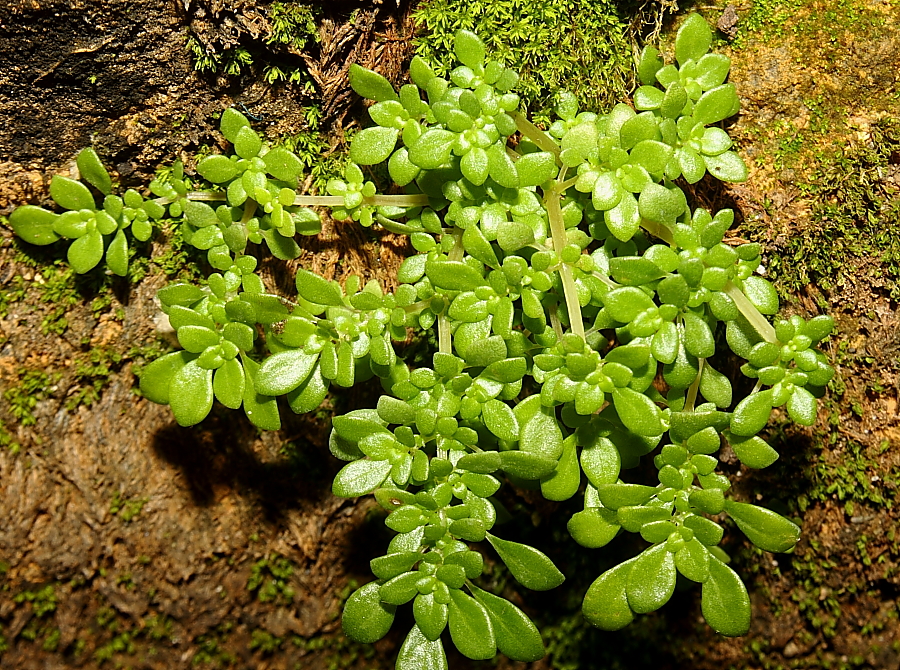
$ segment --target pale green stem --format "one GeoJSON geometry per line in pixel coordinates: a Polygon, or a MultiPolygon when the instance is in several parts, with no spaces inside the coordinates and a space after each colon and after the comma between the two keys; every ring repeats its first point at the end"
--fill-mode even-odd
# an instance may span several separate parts
{"type": "MultiPolygon", "coordinates": [[[[562,263],[559,270],[572,332],[584,339],[585,334],[583,318],[573,274],[570,265],[562,263]]],[[[567,241],[560,203],[560,191],[553,187],[544,195],[544,204],[548,214],[554,249],[560,255],[566,245],[567,241]]]]}
{"type": "Polygon", "coordinates": [[[240,224],[246,224],[252,218],[255,213],[257,206],[257,202],[250,200],[248,200],[245,205],[244,212],[240,224]]]}
{"type": "Polygon", "coordinates": [[[758,310],[738,287],[733,282],[729,281],[725,286],[724,292],[733,300],[740,311],[761,337],[767,342],[777,344],[778,340],[774,328],[771,324],[758,310]]]}
{"type": "Polygon", "coordinates": [[[548,311],[550,319],[551,325],[557,336],[557,338],[561,340],[563,336],[563,332],[562,328],[561,323],[558,316],[558,306],[554,304],[550,307],[548,311]]]}
{"type": "Polygon", "coordinates": [[[550,152],[558,157],[561,153],[561,149],[552,138],[543,131],[528,120],[525,116],[518,112],[514,112],[513,117],[516,123],[517,128],[522,134],[525,137],[531,141],[542,150],[550,152]]]}
{"type": "MultiPolygon", "coordinates": [[[[377,195],[364,199],[364,203],[373,206],[387,206],[410,207],[423,206],[428,204],[428,196],[424,194],[412,194],[410,195],[377,195]]],[[[311,196],[297,195],[294,200],[294,206],[343,206],[344,200],[343,196],[311,196]]]]}
{"type": "Polygon", "coordinates": [[[688,389],[684,408],[684,412],[693,411],[697,397],[702,373],[705,366],[706,359],[699,359],[698,372],[696,378],[688,389]]]}
{"type": "MultiPolygon", "coordinates": [[[[438,328],[439,352],[450,354],[452,353],[452,338],[449,318],[447,315],[447,307],[438,316],[438,328]]],[[[464,254],[464,249],[462,241],[463,233],[461,229],[454,227],[452,234],[454,238],[454,245],[448,255],[448,259],[452,261],[461,261],[464,254]]]]}

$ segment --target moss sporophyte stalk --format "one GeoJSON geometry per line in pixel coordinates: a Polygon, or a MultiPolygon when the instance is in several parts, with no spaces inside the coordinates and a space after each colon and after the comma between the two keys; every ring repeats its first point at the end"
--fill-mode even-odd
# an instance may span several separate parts
{"type": "Polygon", "coordinates": [[[601,548],[623,531],[640,534],[649,545],[641,554],[601,574],[584,595],[583,616],[601,629],[616,630],[671,599],[678,573],[700,584],[702,612],[710,626],[726,636],[747,633],[751,612],[747,591],[721,548],[723,512],[762,550],[789,552],[800,537],[798,525],[765,508],[733,500],[716,456],[723,438],[748,468],[768,467],[779,455],[758,435],[777,406],[803,426],[815,423],[817,401],[834,372],[815,346],[833,330],[830,316],[768,320],[780,308],[774,288],[758,274],[760,246],[723,244],[734,213],[691,208],[678,180],[692,184],[706,175],[737,183],[748,171],[719,123],[739,111],[727,57],[709,52],[712,34],[704,18],[692,14],[677,32],[674,65],[649,46],[641,55],[633,108],[620,103],[603,115],[578,109],[574,96],[560,91],[555,120],[544,132],[519,111],[516,73],[486,58],[485,46],[474,33],[458,31],[453,48],[460,64],[444,79],[418,56],[410,65],[411,82],[396,92],[386,78],[354,65],[349,72],[353,90],[374,102],[368,111],[375,124],[355,134],[343,180],[329,181],[326,196],[297,195],[301,161],[287,149],[266,145],[241,113],[229,108],[220,123],[235,155],[208,155],[191,177],[177,164],[143,193],[111,194],[111,180],[93,149],[78,155],[82,181],[54,176],[49,192],[65,213],[24,205],[10,217],[16,233],[34,245],[69,239],[68,260],[79,273],[104,263],[113,273],[126,274],[129,239],[147,240],[162,219],[177,222],[187,243],[206,251],[214,271],[202,285],[174,283],[157,294],[184,350],[165,355],[144,368],[139,385],[145,398],[169,405],[179,425],[202,422],[216,399],[266,431],[280,428],[278,395],[297,413],[317,411],[329,390],[377,378],[385,391],[375,406],[334,417],[329,451],[347,463],[334,479],[333,492],[346,498],[374,494],[396,536],[371,566],[376,579],[352,593],[343,611],[343,630],[358,642],[374,642],[389,632],[397,608],[411,602],[415,621],[397,657],[399,670],[447,667],[441,636],[446,627],[460,652],[473,659],[492,659],[498,650],[514,660],[533,661],[545,655],[541,633],[519,607],[479,587],[485,539],[521,585],[538,591],[558,588],[565,577],[542,551],[494,535],[501,484],[537,489],[556,502],[582,494],[585,506],[568,521],[569,533],[584,547],[601,548]],[[403,261],[394,293],[351,276],[343,287],[304,269],[296,274],[297,296],[269,294],[246,245],[263,243],[280,260],[299,256],[295,235],[315,235],[321,227],[313,206],[331,206],[333,216],[409,236],[416,253],[403,261]],[[731,380],[712,365],[718,328],[755,385],[748,396],[734,399],[731,380]],[[438,331],[432,367],[409,368],[394,351],[409,331],[438,331]],[[384,162],[403,195],[379,195],[362,168],[384,162]],[[652,457],[658,476],[642,483],[636,469],[643,457],[652,457]]]}

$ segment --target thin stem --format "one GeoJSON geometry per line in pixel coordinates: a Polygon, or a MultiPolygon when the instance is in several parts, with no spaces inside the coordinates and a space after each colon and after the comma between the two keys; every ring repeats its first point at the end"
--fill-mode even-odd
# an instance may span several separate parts
{"type": "Polygon", "coordinates": [[[550,307],[548,311],[552,327],[556,334],[558,339],[562,339],[563,336],[563,332],[560,320],[558,316],[558,306],[555,304],[550,307]]]}
{"type": "MultiPolygon", "coordinates": [[[[571,330],[583,339],[585,335],[584,324],[573,274],[570,265],[562,263],[559,269],[571,330]]],[[[566,245],[567,241],[560,203],[560,193],[556,187],[548,191],[544,197],[544,204],[548,214],[554,247],[557,254],[561,254],[566,245]]]]}
{"type": "Polygon", "coordinates": [[[777,344],[778,340],[774,328],[769,322],[750,301],[746,296],[733,282],[729,281],[725,286],[724,292],[734,301],[739,310],[762,338],[769,343],[777,344]]]}
{"type": "Polygon", "coordinates": [[[253,216],[255,212],[257,207],[257,203],[252,200],[247,200],[245,204],[244,212],[240,223],[244,224],[248,223],[253,216]]]}
{"type": "MultiPolygon", "coordinates": [[[[452,340],[449,317],[447,315],[447,307],[438,315],[438,330],[439,352],[443,353],[452,354],[452,340]]],[[[454,226],[452,234],[454,239],[454,245],[448,255],[448,259],[452,261],[461,261],[464,254],[464,249],[462,240],[463,234],[463,230],[454,226]]]]}
{"type": "MultiPolygon", "coordinates": [[[[365,204],[376,206],[389,206],[408,207],[423,206],[428,204],[428,196],[424,194],[412,194],[410,195],[377,195],[364,199],[365,204]]],[[[344,202],[343,196],[315,196],[297,195],[292,203],[296,206],[342,206],[344,202]]]]}
{"type": "Polygon", "coordinates": [[[688,390],[685,402],[684,411],[693,411],[697,397],[702,373],[706,363],[706,359],[699,359],[698,371],[697,375],[688,390]]]}
{"type": "Polygon", "coordinates": [[[526,118],[525,116],[518,112],[514,112],[513,117],[516,123],[517,128],[522,134],[525,137],[531,141],[542,150],[550,152],[558,157],[561,153],[561,149],[552,138],[526,118]]]}

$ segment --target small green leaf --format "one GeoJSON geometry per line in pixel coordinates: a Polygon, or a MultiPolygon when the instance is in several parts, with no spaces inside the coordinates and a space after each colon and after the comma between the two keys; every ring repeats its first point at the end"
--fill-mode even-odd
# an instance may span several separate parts
{"type": "Polygon", "coordinates": [[[750,437],[742,437],[726,431],[726,437],[735,453],[744,465],[751,468],[761,469],[769,466],[779,458],[779,453],[761,438],[755,435],[750,437]]]}
{"type": "Polygon", "coordinates": [[[258,393],[255,387],[255,378],[260,365],[248,357],[242,356],[242,361],[245,374],[245,378],[243,408],[246,415],[254,425],[264,430],[278,430],[281,425],[276,398],[258,393]]]}
{"type": "Polygon", "coordinates": [[[376,461],[364,459],[349,463],[337,474],[333,483],[333,495],[346,498],[357,497],[370,493],[383,484],[390,473],[392,465],[389,461],[376,461]]]}
{"type": "Polygon", "coordinates": [[[449,627],[452,640],[461,653],[465,656],[474,660],[484,660],[493,658],[496,654],[496,643],[492,624],[487,612],[483,605],[470,596],[457,589],[450,589],[449,616],[449,627]]]}
{"type": "Polygon", "coordinates": [[[395,670],[448,670],[447,659],[440,639],[431,641],[424,636],[418,626],[414,625],[404,642],[398,655],[395,670]]]}
{"type": "Polygon", "coordinates": [[[140,390],[142,395],[153,402],[163,404],[169,404],[169,387],[176,373],[190,361],[196,359],[196,356],[185,351],[177,351],[163,356],[147,365],[140,373],[140,390]]]}
{"type": "Polygon", "coordinates": [[[471,585],[470,589],[475,597],[486,609],[492,623],[498,649],[513,661],[532,662],[543,658],[546,652],[539,631],[531,620],[517,607],[505,599],[471,585]]]}
{"type": "Polygon", "coordinates": [[[811,426],[815,424],[817,416],[817,402],[815,397],[808,391],[804,388],[799,387],[795,387],[787,402],[787,410],[789,415],[796,423],[807,426],[811,426]]]}
{"type": "Polygon", "coordinates": [[[112,184],[110,176],[101,161],[98,155],[94,149],[90,147],[86,147],[80,151],[77,157],[76,162],[81,178],[89,183],[99,190],[103,194],[107,195],[111,192],[112,184]]]}
{"type": "Polygon", "coordinates": [[[511,408],[505,403],[499,400],[491,399],[482,408],[482,417],[487,428],[498,438],[512,442],[518,440],[520,431],[518,422],[511,408]]]}
{"type": "Polygon", "coordinates": [[[701,393],[705,399],[713,403],[720,408],[726,408],[730,406],[732,401],[732,387],[728,378],[724,375],[716,370],[707,362],[702,370],[699,388],[701,393]]]}
{"type": "Polygon", "coordinates": [[[219,221],[214,210],[206,203],[189,200],[184,203],[185,216],[188,223],[197,228],[203,228],[218,225],[219,221]]]}
{"type": "MultiPolygon", "coordinates": [[[[436,602],[433,593],[416,595],[413,607],[413,611],[416,623],[425,638],[429,640],[438,640],[448,622],[449,609],[446,604],[436,602]]],[[[422,556],[416,552],[415,556],[422,556]]]]}
{"type": "Polygon", "coordinates": [[[213,397],[212,378],[213,372],[199,366],[196,360],[191,360],[179,369],[174,375],[169,387],[169,404],[178,423],[182,426],[192,426],[203,420],[209,413],[212,407],[213,397]]]}
{"type": "Polygon", "coordinates": [[[655,307],[653,300],[643,291],[635,287],[626,287],[610,291],[604,298],[605,307],[613,318],[622,323],[629,323],[641,312],[655,307]]]}
{"type": "Polygon", "coordinates": [[[425,265],[425,271],[428,277],[435,286],[446,289],[462,291],[468,291],[473,290],[485,283],[484,279],[480,273],[469,265],[460,261],[448,261],[428,260],[425,265]]]}
{"type": "Polygon", "coordinates": [[[650,436],[657,436],[665,432],[666,428],[663,422],[660,409],[646,395],[627,388],[616,388],[613,392],[613,399],[616,410],[624,425],[630,430],[639,435],[650,436]]]}
{"type": "Polygon", "coordinates": [[[749,172],[747,166],[736,152],[728,151],[714,156],[707,155],[704,159],[708,172],[721,181],[736,183],[746,182],[749,177],[749,172]]]}
{"type": "Polygon", "coordinates": [[[355,591],[344,605],[342,617],[342,626],[344,631],[350,638],[359,643],[370,644],[378,641],[386,635],[394,620],[396,607],[382,602],[379,593],[380,583],[376,581],[364,585],[355,591]]]}
{"type": "Polygon", "coordinates": [[[654,611],[666,603],[674,592],[676,577],[676,571],[674,557],[665,544],[660,544],[646,550],[637,557],[629,573],[627,583],[627,591],[628,603],[632,611],[639,613],[646,613],[654,611]]]}
{"type": "Polygon", "coordinates": [[[776,513],[764,508],[749,504],[728,500],[725,504],[725,510],[745,535],[757,546],[767,551],[776,552],[788,552],[794,547],[799,539],[800,529],[796,524],[776,513]]]}
{"type": "Polygon", "coordinates": [[[604,219],[608,228],[619,241],[627,242],[632,238],[640,227],[641,217],[638,201],[632,194],[625,193],[617,205],[604,213],[604,219]]]}
{"type": "Polygon", "coordinates": [[[590,586],[584,598],[582,610],[585,618],[593,625],[603,630],[610,631],[620,630],[633,621],[634,613],[630,607],[626,592],[629,574],[636,560],[632,559],[607,571],[598,577],[590,586]]]}
{"type": "Polygon", "coordinates": [[[227,108],[222,114],[220,121],[220,129],[222,133],[228,141],[234,143],[241,128],[249,126],[249,121],[245,116],[233,108],[227,108]]]}
{"type": "Polygon", "coordinates": [[[586,445],[581,454],[581,466],[592,485],[598,487],[609,484],[614,484],[618,478],[621,466],[621,458],[618,450],[611,440],[605,437],[599,437],[591,445],[586,445]]]}
{"type": "Polygon", "coordinates": [[[772,390],[765,390],[750,395],[739,402],[734,411],[731,422],[731,432],[738,436],[752,436],[759,432],[768,422],[772,407],[772,390]]]}
{"type": "Polygon", "coordinates": [[[693,110],[693,120],[703,125],[709,125],[725,119],[731,116],[738,102],[734,84],[729,83],[713,88],[702,95],[696,103],[693,110]]]}
{"type": "Polygon", "coordinates": [[[59,215],[39,207],[31,205],[25,205],[15,209],[8,219],[15,233],[26,242],[38,245],[48,245],[58,240],[59,237],[52,227],[59,217],[59,215]]]}
{"type": "Polygon", "coordinates": [[[600,500],[605,507],[616,510],[622,507],[640,506],[647,502],[658,490],[654,487],[635,484],[618,483],[614,484],[608,484],[597,487],[600,500]]]}
{"type": "Polygon", "coordinates": [[[676,35],[675,50],[677,62],[682,66],[689,60],[698,60],[709,51],[712,38],[712,32],[706,20],[697,13],[692,13],[685,21],[679,29],[676,35]]]}
{"type": "Polygon", "coordinates": [[[255,381],[257,392],[269,396],[275,396],[285,394],[300,386],[309,376],[319,357],[318,353],[308,354],[301,350],[288,350],[273,354],[264,361],[258,370],[255,381]]]}
{"type": "Polygon", "coordinates": [[[755,276],[751,276],[743,280],[742,289],[746,296],[761,313],[766,315],[775,314],[778,310],[779,303],[777,293],[773,285],[769,282],[761,277],[755,276]]]}
{"type": "Polygon", "coordinates": [[[558,461],[538,454],[520,451],[500,451],[501,469],[514,476],[527,480],[537,480],[550,474],[557,466],[558,461]]]}
{"type": "Polygon", "coordinates": [[[545,499],[555,501],[564,501],[572,497],[578,490],[581,481],[580,477],[581,471],[579,465],[574,436],[563,441],[563,451],[556,470],[541,481],[541,492],[545,499]]]}
{"type": "Polygon", "coordinates": [[[704,319],[692,312],[687,311],[683,313],[684,333],[684,344],[686,351],[690,354],[699,358],[710,358],[715,352],[715,343],[712,331],[704,319]]]}
{"type": "Polygon", "coordinates": [[[327,394],[329,383],[322,377],[321,366],[317,364],[307,379],[298,387],[287,394],[287,400],[293,412],[299,414],[311,412],[318,408],[324,400],[327,394]]]}
{"type": "Polygon", "coordinates": [[[542,407],[529,420],[522,425],[519,438],[520,442],[520,449],[524,452],[534,453],[557,461],[563,453],[563,436],[557,420],[552,410],[542,407]]]}
{"type": "Polygon", "coordinates": [[[516,166],[507,152],[504,144],[498,142],[487,149],[489,174],[492,179],[502,186],[509,188],[518,188],[520,185],[520,180],[516,166]]]}
{"type": "Polygon", "coordinates": [[[102,235],[95,230],[85,235],[78,238],[71,244],[67,252],[67,258],[69,263],[76,273],[82,274],[87,272],[96,267],[103,257],[104,251],[104,245],[102,235]]]}
{"type": "Polygon", "coordinates": [[[239,129],[233,142],[235,151],[241,158],[248,160],[257,156],[262,147],[262,141],[258,134],[249,126],[244,126],[239,129]]]}
{"type": "Polygon", "coordinates": [[[438,168],[448,161],[453,147],[457,140],[457,134],[450,131],[438,128],[432,128],[425,132],[409,149],[409,161],[423,169],[432,170],[438,168]]]}
{"type": "Polygon", "coordinates": [[[285,182],[292,183],[302,174],[303,169],[303,165],[298,157],[291,152],[281,147],[277,147],[272,149],[262,157],[266,167],[266,171],[277,179],[285,182]]]}
{"type": "Polygon", "coordinates": [[[89,190],[85,185],[78,181],[59,175],[54,175],[51,181],[49,192],[54,201],[62,207],[71,210],[79,210],[83,209],[96,210],[94,199],[89,190]]]}
{"type": "Polygon", "coordinates": [[[497,269],[500,265],[496,254],[478,226],[470,225],[464,230],[462,242],[466,252],[488,266],[497,269]]]}
{"type": "Polygon", "coordinates": [[[201,160],[197,167],[197,172],[207,180],[214,183],[224,183],[230,181],[240,173],[237,163],[222,155],[212,155],[201,160]]]}
{"type": "Polygon", "coordinates": [[[679,572],[692,581],[703,583],[709,578],[710,570],[710,554],[706,547],[697,538],[693,538],[687,541],[682,549],[675,553],[675,565],[679,572]]]}
{"type": "Polygon", "coordinates": [[[526,587],[536,591],[543,591],[552,589],[563,583],[565,577],[545,554],[532,547],[499,538],[488,533],[486,537],[519,583],[526,587]]]}
{"type": "Polygon", "coordinates": [[[638,200],[640,215],[653,222],[669,225],[674,224],[676,219],[683,213],[686,207],[686,201],[683,192],[677,188],[670,189],[658,184],[651,183],[642,191],[638,200]]]}
{"type": "MultiPolygon", "coordinates": [[[[479,147],[474,147],[467,152],[463,157],[460,163],[460,168],[464,177],[474,184],[479,185],[483,184],[487,179],[489,172],[489,158],[487,152],[483,149],[479,147]]],[[[468,226],[467,231],[472,230],[475,226],[468,226]]]]}
{"type": "Polygon", "coordinates": [[[485,46],[481,39],[473,32],[466,30],[458,30],[454,36],[454,53],[459,61],[470,68],[476,69],[482,67],[484,63],[485,53],[485,46]]]}
{"type": "Polygon", "coordinates": [[[296,280],[296,285],[300,296],[306,300],[319,305],[338,306],[343,305],[342,292],[338,286],[314,273],[301,269],[297,271],[296,280]]]}
{"type": "Polygon", "coordinates": [[[515,165],[519,178],[521,187],[538,186],[555,177],[558,171],[555,156],[549,152],[534,152],[523,156],[515,165]]]}
{"type": "Polygon", "coordinates": [[[399,129],[374,126],[359,131],[354,137],[351,144],[349,155],[351,160],[360,165],[374,165],[382,162],[388,158],[394,150],[399,133],[399,129]]]}
{"type": "Polygon", "coordinates": [[[124,231],[119,229],[107,249],[106,256],[107,265],[112,272],[119,276],[126,276],[128,269],[128,260],[129,262],[127,240],[124,231]]]}
{"type": "Polygon", "coordinates": [[[609,543],[618,533],[621,528],[620,524],[616,521],[616,515],[614,511],[603,508],[589,507],[573,515],[566,526],[574,540],[586,548],[600,548],[609,543]]]}
{"type": "Polygon", "coordinates": [[[388,100],[399,100],[399,98],[388,80],[381,75],[371,70],[362,67],[355,63],[350,65],[349,74],[349,82],[354,91],[362,97],[380,102],[388,100]]]}
{"type": "Polygon", "coordinates": [[[719,633],[731,637],[745,635],[749,630],[751,618],[751,607],[746,588],[736,573],[729,567],[712,556],[709,567],[709,577],[702,587],[701,604],[702,612],[708,624],[719,633]]]}
{"type": "Polygon", "coordinates": [[[222,404],[231,409],[238,409],[243,401],[245,381],[245,376],[243,368],[238,358],[234,358],[225,362],[222,366],[215,371],[213,382],[214,395],[222,404]]]}

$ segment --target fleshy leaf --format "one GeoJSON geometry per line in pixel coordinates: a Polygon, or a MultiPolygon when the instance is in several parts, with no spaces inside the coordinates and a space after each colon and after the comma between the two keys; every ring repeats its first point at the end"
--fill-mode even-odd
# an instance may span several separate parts
{"type": "Polygon", "coordinates": [[[351,160],[360,165],[374,165],[382,162],[388,158],[395,148],[399,129],[374,126],[359,131],[353,138],[349,154],[351,160]]]}
{"type": "Polygon", "coordinates": [[[208,414],[212,406],[213,399],[212,370],[208,370],[199,366],[196,360],[192,360],[179,369],[174,375],[169,388],[169,404],[177,422],[182,426],[192,426],[203,420],[208,414]]]}
{"type": "Polygon", "coordinates": [[[59,215],[39,207],[31,205],[24,205],[14,210],[9,219],[15,233],[26,242],[38,245],[48,245],[58,240],[59,236],[54,231],[53,226],[59,215]]]}
{"type": "Polygon", "coordinates": [[[709,51],[712,38],[712,31],[704,18],[696,13],[692,13],[685,21],[677,32],[675,44],[675,52],[678,63],[682,66],[689,60],[698,60],[709,51]]]}
{"type": "Polygon", "coordinates": [[[629,574],[636,560],[632,559],[607,571],[598,577],[589,588],[584,598],[582,609],[585,618],[593,625],[603,630],[610,631],[620,630],[633,621],[634,613],[629,605],[628,598],[626,592],[629,574]]]}
{"type": "Polygon", "coordinates": [[[392,465],[389,461],[376,461],[364,459],[349,463],[336,475],[333,485],[333,493],[337,496],[346,498],[357,497],[370,493],[383,484],[390,473],[392,465]]]}
{"type": "Polygon", "coordinates": [[[376,642],[386,635],[394,620],[396,607],[382,602],[379,593],[380,583],[376,581],[364,585],[355,591],[344,605],[342,617],[342,626],[345,633],[352,639],[357,642],[368,644],[376,642]]]}
{"type": "Polygon", "coordinates": [[[107,195],[111,192],[112,184],[111,179],[109,174],[103,165],[96,151],[91,147],[86,147],[80,151],[77,157],[76,162],[81,178],[89,183],[99,190],[103,194],[107,195]]]}
{"type": "Polygon", "coordinates": [[[381,75],[371,70],[362,67],[355,63],[350,66],[349,73],[349,81],[351,86],[356,93],[365,98],[381,102],[388,100],[399,100],[399,98],[388,80],[381,75]]]}
{"type": "Polygon", "coordinates": [[[414,625],[404,642],[398,655],[395,670],[448,670],[447,659],[440,639],[432,641],[427,639],[416,625],[414,625]]]}
{"type": "Polygon", "coordinates": [[[471,585],[470,589],[475,597],[486,609],[491,619],[498,649],[512,660],[526,662],[538,661],[545,655],[544,645],[540,634],[533,622],[517,607],[505,599],[471,585]]]}
{"type": "Polygon", "coordinates": [[[566,579],[547,556],[533,547],[502,539],[488,533],[486,537],[519,583],[528,588],[538,591],[549,590],[558,586],[566,579]]]}
{"type": "Polygon", "coordinates": [[[627,583],[627,594],[629,607],[636,613],[645,613],[654,611],[666,603],[674,592],[676,577],[676,572],[674,556],[667,548],[665,544],[660,544],[646,550],[637,557],[629,573],[627,583]]]}
{"type": "Polygon", "coordinates": [[[484,606],[472,597],[457,589],[450,589],[449,616],[449,627],[452,639],[455,645],[463,655],[474,660],[484,660],[493,658],[496,654],[496,642],[491,621],[484,606]]]}
{"type": "Polygon", "coordinates": [[[87,272],[96,267],[103,257],[104,251],[103,237],[95,230],[76,239],[70,246],[67,252],[67,258],[70,264],[76,273],[82,274],[87,272]]]}
{"type": "Polygon", "coordinates": [[[776,513],[764,508],[749,504],[729,500],[725,502],[725,510],[749,539],[757,546],[767,551],[776,552],[786,552],[791,550],[799,540],[800,529],[796,524],[776,513]]]}
{"type": "Polygon", "coordinates": [[[296,285],[300,296],[310,302],[321,305],[338,306],[343,304],[342,294],[340,289],[334,284],[316,274],[306,270],[297,270],[296,281],[296,285]]]}
{"type": "Polygon", "coordinates": [[[288,350],[273,354],[262,363],[256,375],[256,387],[258,392],[264,395],[273,396],[285,394],[300,386],[309,376],[319,356],[319,353],[309,354],[301,350],[288,350]]]}
{"type": "Polygon", "coordinates": [[[738,636],[746,634],[750,628],[751,610],[749,597],[744,585],[736,573],[730,567],[711,556],[709,569],[710,575],[702,587],[701,604],[702,612],[708,624],[716,631],[727,636],[738,636]]]}
{"type": "Polygon", "coordinates": [[[51,181],[49,192],[54,201],[62,207],[71,210],[79,210],[83,209],[96,210],[94,199],[89,190],[85,185],[80,182],[61,175],[54,175],[51,181]]]}

